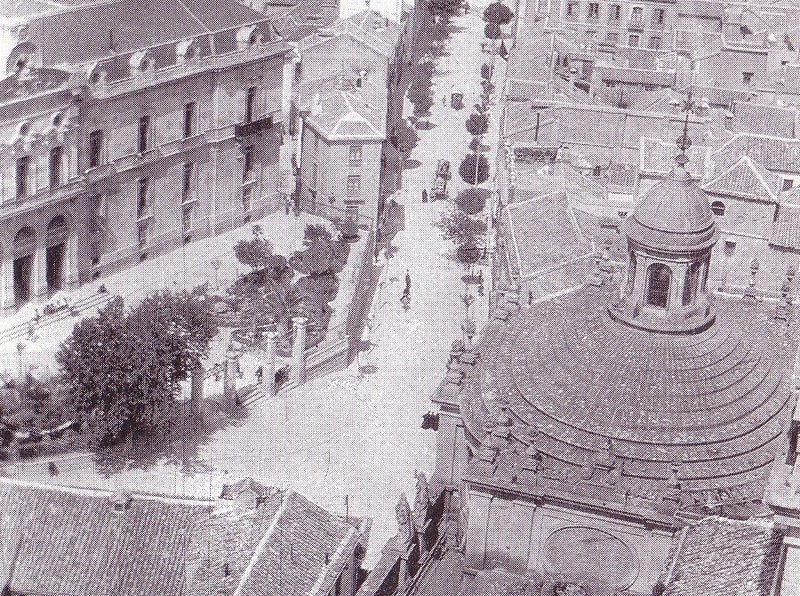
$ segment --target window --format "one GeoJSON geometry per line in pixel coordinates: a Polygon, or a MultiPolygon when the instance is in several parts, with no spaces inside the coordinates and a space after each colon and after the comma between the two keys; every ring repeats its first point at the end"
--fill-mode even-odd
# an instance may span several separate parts
{"type": "Polygon", "coordinates": [[[638,47],[639,43],[639,36],[635,34],[630,34],[632,35],[629,35],[628,45],[631,47],[638,47]]]}
{"type": "Polygon", "coordinates": [[[743,83],[747,84],[751,83],[754,73],[750,72],[744,72],[743,71],[742,76],[743,83]]]}
{"type": "Polygon", "coordinates": [[[138,151],[140,154],[145,152],[148,148],[150,129],[150,115],[146,115],[139,118],[138,151]]]}
{"type": "Polygon", "coordinates": [[[621,17],[621,5],[615,4],[609,5],[609,20],[619,20],[621,17]]]}
{"type": "Polygon", "coordinates": [[[347,179],[347,196],[353,197],[354,196],[359,196],[361,193],[361,175],[350,175],[347,179]]]}
{"type": "Polygon", "coordinates": [[[16,197],[19,199],[27,196],[28,184],[29,160],[29,156],[24,156],[17,159],[16,166],[16,197]]]}
{"type": "Polygon", "coordinates": [[[606,38],[607,42],[613,44],[617,44],[618,42],[618,34],[614,32],[608,32],[606,38]]]}
{"type": "Polygon", "coordinates": [[[362,145],[351,145],[349,148],[349,162],[351,167],[357,167],[361,166],[362,162],[362,145]]]}
{"type": "Polygon", "coordinates": [[[62,179],[63,146],[58,146],[51,149],[49,161],[50,185],[51,188],[55,188],[61,185],[62,179]]]}
{"type": "Polygon", "coordinates": [[[588,5],[588,17],[592,19],[597,19],[599,15],[599,3],[595,2],[590,2],[588,5]]]}
{"type": "Polygon", "coordinates": [[[194,204],[190,202],[182,206],[182,223],[184,234],[192,229],[192,216],[194,204]]]}
{"type": "Polygon", "coordinates": [[[252,187],[245,187],[242,192],[242,206],[245,213],[249,212],[251,209],[252,187]]]}
{"type": "Polygon", "coordinates": [[[243,180],[247,180],[252,174],[253,170],[253,157],[254,149],[252,145],[248,146],[244,149],[243,174],[243,180]]]}
{"type": "Polygon", "coordinates": [[[721,201],[712,201],[711,206],[712,212],[716,215],[721,216],[725,216],[725,208],[726,210],[725,204],[721,201]]]}
{"type": "Polygon", "coordinates": [[[105,206],[102,195],[94,195],[89,199],[90,207],[90,233],[94,234],[102,232],[104,227],[105,213],[105,206]]]}
{"type": "Polygon", "coordinates": [[[247,94],[245,110],[245,124],[249,124],[253,121],[253,117],[255,104],[256,94],[256,87],[251,87],[247,89],[247,94]]]}
{"type": "Polygon", "coordinates": [[[149,220],[144,220],[138,223],[138,238],[140,249],[143,249],[147,247],[149,242],[149,220]]]}
{"type": "Polygon", "coordinates": [[[696,261],[691,263],[687,269],[684,284],[682,300],[682,304],[685,306],[689,306],[695,302],[696,296],[700,281],[700,274],[702,267],[702,262],[696,261]]]}
{"type": "Polygon", "coordinates": [[[335,583],[334,592],[334,596],[341,596],[341,593],[342,575],[338,576],[335,583]]]}
{"type": "Polygon", "coordinates": [[[103,144],[103,130],[97,130],[90,133],[89,138],[89,168],[98,167],[101,163],[103,144]]]}
{"type": "Polygon", "coordinates": [[[643,13],[643,9],[640,7],[633,7],[632,10],[631,16],[632,20],[637,21],[641,21],[643,13]]]}
{"type": "Polygon", "coordinates": [[[312,172],[311,187],[312,189],[316,189],[318,184],[318,164],[313,162],[312,167],[312,172]]]}
{"type": "Polygon", "coordinates": [[[654,22],[659,25],[663,25],[664,24],[665,12],[663,9],[656,9],[654,13],[654,22]]]}
{"type": "Polygon", "coordinates": [[[318,155],[319,151],[319,136],[315,133],[313,133],[314,140],[313,144],[313,148],[315,156],[318,155]]]}
{"type": "Polygon", "coordinates": [[[669,295],[671,280],[671,272],[670,268],[663,264],[657,263],[649,266],[647,273],[647,304],[660,308],[666,308],[669,300],[669,295]]]}
{"type": "Polygon", "coordinates": [[[195,120],[196,102],[191,102],[186,104],[184,111],[184,117],[183,134],[184,138],[192,137],[195,133],[195,120]]]}
{"type": "Polygon", "coordinates": [[[567,13],[566,11],[567,16],[575,16],[575,15],[577,11],[577,3],[575,2],[571,2],[567,3],[567,13]]]}
{"type": "Polygon", "coordinates": [[[788,190],[792,188],[794,183],[794,180],[790,178],[787,178],[783,180],[782,185],[782,190],[784,191],[788,190]]]}
{"type": "Polygon", "coordinates": [[[631,294],[633,290],[634,286],[636,267],[636,254],[631,252],[629,255],[628,269],[627,273],[626,286],[626,293],[631,294]]]}
{"type": "Polygon", "coordinates": [[[295,82],[300,82],[302,75],[302,63],[300,62],[296,62],[294,68],[294,76],[295,82]]]}
{"type": "Polygon", "coordinates": [[[649,43],[649,49],[658,50],[661,48],[661,38],[657,36],[654,36],[650,38],[649,43]]]}
{"type": "Polygon", "coordinates": [[[149,178],[141,178],[138,182],[137,212],[137,219],[141,219],[147,217],[149,214],[149,197],[148,199],[149,191],[149,178]]]}
{"type": "Polygon", "coordinates": [[[184,164],[182,186],[182,202],[186,202],[192,198],[192,192],[194,169],[194,163],[190,162],[184,164]]]}

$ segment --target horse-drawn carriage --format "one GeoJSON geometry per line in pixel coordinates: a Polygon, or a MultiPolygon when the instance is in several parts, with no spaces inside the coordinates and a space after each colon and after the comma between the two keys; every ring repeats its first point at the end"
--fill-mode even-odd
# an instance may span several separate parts
{"type": "Polygon", "coordinates": [[[443,199],[447,199],[447,182],[451,177],[450,162],[446,160],[439,160],[431,193],[431,200],[443,199]]]}

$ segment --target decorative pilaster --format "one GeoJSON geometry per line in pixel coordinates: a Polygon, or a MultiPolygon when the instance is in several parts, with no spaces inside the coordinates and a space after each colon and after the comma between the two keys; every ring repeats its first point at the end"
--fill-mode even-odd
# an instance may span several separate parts
{"type": "Polygon", "coordinates": [[[46,276],[46,261],[47,247],[44,237],[37,237],[37,242],[33,262],[32,281],[31,294],[34,301],[38,298],[46,298],[48,292],[48,288],[46,276]]]}
{"type": "Polygon", "coordinates": [[[270,397],[274,396],[276,391],[275,382],[275,360],[276,350],[277,332],[273,331],[267,331],[266,335],[263,365],[262,384],[263,392],[266,397],[270,397]]]}
{"type": "Polygon", "coordinates": [[[5,254],[0,267],[0,274],[2,277],[2,283],[0,299],[1,303],[2,311],[8,313],[14,310],[15,306],[15,301],[13,275],[13,258],[11,254],[5,254]]]}
{"type": "Polygon", "coordinates": [[[305,352],[308,318],[301,316],[292,318],[294,326],[294,341],[292,353],[292,377],[296,387],[304,384],[306,380],[306,371],[305,352]]]}

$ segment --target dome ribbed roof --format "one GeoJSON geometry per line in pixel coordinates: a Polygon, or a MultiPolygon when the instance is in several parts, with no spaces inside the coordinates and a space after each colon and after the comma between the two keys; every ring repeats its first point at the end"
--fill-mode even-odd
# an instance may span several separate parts
{"type": "Polygon", "coordinates": [[[632,215],[626,222],[626,233],[629,238],[644,246],[662,249],[683,251],[707,248],[716,241],[717,233],[714,217],[706,194],[690,176],[683,167],[677,166],[667,178],[650,189],[636,207],[632,215]]]}

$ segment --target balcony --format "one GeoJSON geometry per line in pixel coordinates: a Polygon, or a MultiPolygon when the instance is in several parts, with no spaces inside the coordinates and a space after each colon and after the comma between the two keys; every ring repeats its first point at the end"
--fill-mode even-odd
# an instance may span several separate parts
{"type": "Polygon", "coordinates": [[[116,173],[116,169],[112,163],[108,163],[87,169],[85,173],[85,179],[87,184],[93,184],[111,176],[111,175],[116,173]]]}
{"type": "Polygon", "coordinates": [[[271,115],[248,123],[240,123],[235,125],[235,137],[238,139],[260,133],[271,128],[273,124],[271,115]]]}
{"type": "Polygon", "coordinates": [[[627,26],[628,30],[640,31],[644,31],[644,23],[642,19],[634,17],[628,20],[627,26]]]}

